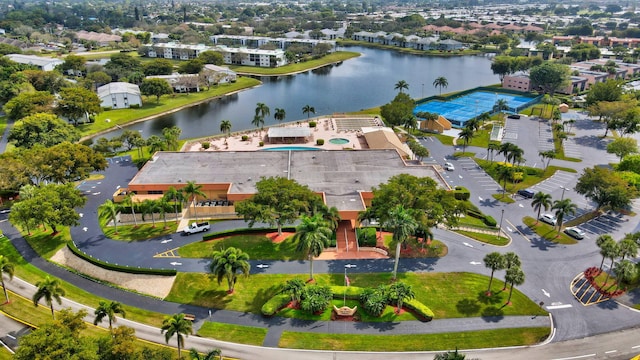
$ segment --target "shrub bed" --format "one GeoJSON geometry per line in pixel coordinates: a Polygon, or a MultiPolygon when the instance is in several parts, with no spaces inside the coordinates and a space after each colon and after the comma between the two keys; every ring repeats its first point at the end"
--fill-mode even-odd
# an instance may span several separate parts
{"type": "Polygon", "coordinates": [[[357,228],[356,230],[357,234],[358,242],[360,246],[375,247],[377,243],[377,231],[375,227],[366,227],[362,228],[357,228]]]}
{"type": "Polygon", "coordinates": [[[177,274],[177,270],[173,269],[159,269],[139,268],[127,266],[108,263],[97,259],[79,250],[73,242],[68,242],[67,247],[77,256],[92,264],[108,270],[110,270],[127,273],[134,274],[154,275],[169,276],[174,276],[177,274]]]}
{"type": "MultiPolygon", "coordinates": [[[[240,229],[235,229],[219,231],[220,232],[209,233],[203,236],[203,241],[209,240],[220,237],[225,236],[229,236],[243,234],[251,234],[267,232],[273,232],[277,231],[277,228],[242,228],[240,229]]],[[[284,232],[295,232],[295,227],[283,227],[282,230],[284,232]]]]}
{"type": "Polygon", "coordinates": [[[261,309],[262,314],[267,317],[271,317],[288,305],[291,300],[290,296],[287,294],[277,294],[266,302],[261,309]]]}

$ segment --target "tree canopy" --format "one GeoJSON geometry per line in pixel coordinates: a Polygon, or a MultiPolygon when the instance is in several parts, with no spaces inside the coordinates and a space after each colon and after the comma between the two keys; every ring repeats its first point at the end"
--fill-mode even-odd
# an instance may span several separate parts
{"type": "Polygon", "coordinates": [[[544,94],[549,93],[552,97],[555,92],[563,87],[568,85],[569,75],[569,66],[553,62],[546,62],[530,69],[529,75],[533,88],[540,88],[544,94]]]}
{"type": "Polygon", "coordinates": [[[16,147],[30,148],[38,144],[46,147],[50,147],[66,141],[71,142],[77,142],[80,138],[80,132],[73,126],[69,124],[55,115],[47,113],[37,113],[26,117],[16,123],[10,130],[8,140],[13,142],[16,147]]]}
{"type": "Polygon", "coordinates": [[[607,206],[618,209],[628,206],[633,198],[637,196],[637,190],[632,187],[616,173],[609,169],[601,167],[595,167],[593,168],[586,168],[583,173],[579,178],[575,188],[576,192],[594,201],[597,205],[597,209],[607,206]]]}
{"type": "Polygon", "coordinates": [[[407,94],[403,92],[399,92],[391,103],[386,104],[381,107],[381,114],[388,124],[392,125],[399,126],[404,124],[406,118],[413,116],[413,110],[415,106],[414,100],[407,94]]]}
{"type": "Polygon", "coordinates": [[[152,78],[148,79],[144,79],[140,86],[140,90],[143,95],[150,96],[156,96],[156,100],[159,102],[160,97],[163,95],[173,94],[173,90],[170,84],[166,80],[157,78],[152,78]]]}
{"type": "Polygon", "coordinates": [[[90,90],[80,87],[68,87],[60,90],[59,97],[55,111],[59,115],[67,118],[77,125],[78,120],[85,117],[87,121],[89,116],[100,113],[102,111],[101,102],[96,93],[90,90]]]}

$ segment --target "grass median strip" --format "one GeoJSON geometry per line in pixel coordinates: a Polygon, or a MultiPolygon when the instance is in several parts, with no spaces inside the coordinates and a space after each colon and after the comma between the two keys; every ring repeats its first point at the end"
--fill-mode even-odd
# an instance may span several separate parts
{"type": "Polygon", "coordinates": [[[193,258],[207,258],[211,257],[212,252],[233,247],[240,249],[248,254],[251,259],[270,260],[301,260],[305,257],[299,252],[295,252],[296,244],[290,237],[281,242],[275,242],[271,239],[263,234],[248,234],[244,235],[235,235],[204,241],[192,243],[182,247],[178,250],[180,257],[193,258]]]}
{"type": "Polygon", "coordinates": [[[287,331],[283,332],[278,346],[286,348],[347,351],[438,351],[459,348],[473,349],[491,347],[499,347],[525,345],[531,345],[541,342],[549,336],[551,330],[547,327],[541,328],[518,328],[432,334],[375,335],[334,334],[293,332],[287,331]]]}
{"type": "Polygon", "coordinates": [[[534,218],[527,216],[523,218],[523,223],[533,230],[536,234],[540,236],[546,240],[561,244],[576,244],[578,241],[562,232],[558,233],[557,228],[541,221],[538,221],[534,218]]]}
{"type": "Polygon", "coordinates": [[[459,233],[466,236],[478,241],[489,244],[499,246],[504,246],[509,243],[509,239],[502,236],[498,237],[497,233],[495,234],[491,234],[474,232],[461,230],[455,230],[455,232],[459,233]]]}

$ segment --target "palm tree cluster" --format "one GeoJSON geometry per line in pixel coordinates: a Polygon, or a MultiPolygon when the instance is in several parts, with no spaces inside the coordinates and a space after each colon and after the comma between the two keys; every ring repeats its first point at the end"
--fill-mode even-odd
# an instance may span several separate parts
{"type": "Polygon", "coordinates": [[[525,280],[524,272],[520,269],[521,262],[517,254],[511,252],[504,254],[497,252],[491,252],[485,256],[483,260],[486,267],[492,270],[488,287],[486,292],[487,296],[491,296],[491,286],[495,271],[498,270],[506,270],[503,290],[506,290],[507,285],[510,284],[510,289],[508,298],[506,303],[509,305],[514,285],[522,285],[525,280]]]}
{"type": "Polygon", "coordinates": [[[407,142],[408,147],[412,151],[415,156],[417,160],[422,161],[424,157],[429,157],[429,150],[413,138],[409,138],[407,142]]]}
{"type": "MultiPolygon", "coordinates": [[[[640,233],[628,234],[621,240],[617,243],[609,234],[600,235],[596,240],[596,244],[600,250],[602,256],[602,260],[599,269],[602,271],[605,259],[611,259],[610,267],[616,277],[618,287],[622,284],[627,284],[636,279],[640,273],[640,266],[629,260],[635,258],[639,252],[640,233]],[[617,259],[621,260],[616,263],[617,259]]],[[[610,276],[608,271],[604,284],[606,284],[610,276]]]]}
{"type": "Polygon", "coordinates": [[[9,303],[9,299],[7,290],[5,284],[3,275],[6,273],[10,280],[14,279],[13,278],[15,268],[14,264],[6,257],[4,255],[0,255],[0,281],[3,288],[4,294],[6,299],[6,303],[9,303]]]}
{"type": "MultiPolygon", "coordinates": [[[[540,214],[543,208],[546,212],[550,209],[555,211],[557,230],[557,237],[560,234],[565,216],[574,214],[577,210],[577,205],[568,198],[553,201],[550,194],[538,192],[533,196],[531,205],[537,213],[536,219],[540,218],[540,214]]],[[[538,223],[538,219],[536,223],[538,223]]]]}

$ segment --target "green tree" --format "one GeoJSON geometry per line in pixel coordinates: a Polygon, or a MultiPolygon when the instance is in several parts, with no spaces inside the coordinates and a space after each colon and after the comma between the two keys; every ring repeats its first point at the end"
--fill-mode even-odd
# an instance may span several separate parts
{"type": "Polygon", "coordinates": [[[54,96],[48,92],[44,91],[37,91],[35,92],[27,92],[21,93],[11,99],[3,106],[3,110],[6,114],[9,120],[18,120],[30,115],[38,113],[47,113],[51,111],[54,101],[54,96]]]}
{"type": "Polygon", "coordinates": [[[110,332],[113,332],[112,324],[117,322],[116,314],[120,314],[124,318],[126,318],[126,312],[123,307],[122,304],[116,301],[112,301],[108,302],[103,300],[99,302],[99,306],[95,309],[94,313],[95,317],[94,321],[94,325],[100,324],[105,317],[109,323],[109,328],[110,332]]]}
{"type": "Polygon", "coordinates": [[[21,201],[23,207],[29,210],[27,214],[37,222],[47,224],[51,227],[54,233],[57,233],[57,226],[75,226],[79,224],[79,216],[75,208],[83,206],[86,201],[86,197],[82,196],[72,183],[61,185],[60,184],[51,183],[46,185],[42,185],[37,188],[33,198],[27,199],[21,201]]]}
{"type": "Polygon", "coordinates": [[[205,197],[207,196],[202,190],[202,185],[195,184],[195,181],[187,181],[187,184],[181,190],[185,195],[188,201],[190,208],[192,207],[194,210],[194,216],[197,222],[198,220],[196,206],[196,200],[198,196],[205,197]]]}
{"type": "Polygon", "coordinates": [[[73,54],[68,54],[64,59],[64,63],[60,66],[60,70],[67,73],[71,72],[73,75],[78,76],[86,72],[86,58],[82,56],[78,56],[73,54]]]}
{"type": "Polygon", "coordinates": [[[296,251],[304,253],[309,260],[310,264],[310,280],[313,280],[313,258],[318,256],[321,254],[325,247],[329,246],[330,239],[333,232],[319,213],[315,215],[311,216],[302,215],[300,224],[296,228],[296,233],[293,238],[293,241],[297,242],[296,251]]]}
{"type": "Polygon", "coordinates": [[[316,112],[315,108],[307,104],[302,109],[303,114],[306,114],[308,118],[308,120],[311,114],[315,114],[316,112]]]}
{"type": "Polygon", "coordinates": [[[249,274],[250,268],[249,259],[249,255],[241,250],[233,247],[226,248],[228,249],[213,252],[212,261],[209,268],[212,275],[217,278],[218,285],[222,282],[222,279],[226,279],[228,286],[228,293],[230,294],[234,292],[234,288],[239,274],[243,274],[246,278],[249,274]]]}
{"type": "Polygon", "coordinates": [[[306,186],[300,184],[293,180],[282,177],[271,177],[267,178],[263,178],[255,184],[257,192],[248,199],[235,203],[236,212],[244,218],[248,223],[250,228],[257,222],[267,223],[271,226],[277,226],[279,235],[282,235],[282,226],[285,224],[290,224],[297,220],[301,215],[310,215],[313,208],[319,208],[322,199],[306,186]]]}
{"type": "Polygon", "coordinates": [[[79,131],[73,126],[67,123],[55,115],[46,113],[37,113],[32,115],[24,117],[13,126],[10,130],[8,140],[13,142],[16,147],[30,148],[37,144],[40,144],[45,147],[50,147],[65,141],[74,142],[78,141],[81,136],[79,131]]]}
{"type": "Polygon", "coordinates": [[[413,115],[413,110],[415,106],[415,102],[410,96],[405,93],[400,92],[396,96],[390,103],[386,104],[381,107],[381,115],[385,120],[389,124],[393,126],[398,126],[402,125],[405,119],[413,115]]]}
{"type": "MultiPolygon", "coordinates": [[[[519,257],[516,253],[512,252],[508,252],[503,255],[503,256],[505,263],[505,268],[507,271],[513,267],[519,267],[522,265],[519,257]]],[[[504,286],[502,290],[506,290],[507,286],[508,283],[506,277],[505,280],[504,286]]]]}
{"type": "Polygon", "coordinates": [[[514,72],[512,65],[514,58],[510,56],[495,56],[492,60],[491,65],[491,69],[494,74],[499,76],[500,82],[502,82],[505,76],[510,74],[514,72]]]}
{"type": "Polygon", "coordinates": [[[190,359],[193,360],[215,360],[216,357],[220,357],[221,355],[221,350],[219,349],[214,349],[208,352],[202,356],[200,354],[195,348],[191,348],[189,353],[190,355],[190,359]]]}
{"type": "Polygon", "coordinates": [[[280,293],[289,295],[292,301],[299,302],[304,292],[306,286],[305,282],[299,279],[291,279],[286,282],[281,288],[280,293]]]}
{"type": "Polygon", "coordinates": [[[534,193],[533,199],[531,205],[536,213],[537,211],[536,224],[537,224],[540,217],[541,210],[543,209],[547,211],[551,208],[552,204],[552,195],[541,192],[534,193]]]}
{"type": "Polygon", "coordinates": [[[228,120],[222,120],[220,126],[220,131],[224,133],[225,133],[227,138],[230,136],[231,128],[232,130],[232,125],[230,121],[228,120]]]}
{"type": "Polygon", "coordinates": [[[86,79],[90,81],[93,85],[94,91],[98,87],[102,85],[110,83],[112,79],[110,75],[102,71],[98,71],[96,72],[92,72],[88,74],[87,73],[86,79]]]}
{"type": "Polygon", "coordinates": [[[44,324],[28,334],[20,338],[20,346],[16,349],[16,353],[13,357],[14,360],[32,360],[36,359],[59,360],[79,359],[88,360],[99,360],[100,358],[97,354],[97,347],[94,340],[88,337],[80,337],[58,321],[57,322],[44,324]]]}
{"type": "Polygon", "coordinates": [[[506,165],[501,165],[499,164],[496,168],[496,176],[498,180],[498,181],[502,181],[503,198],[506,192],[507,181],[511,179],[514,173],[514,168],[506,165]]]}
{"type": "Polygon", "coordinates": [[[463,152],[467,151],[466,150],[466,147],[475,134],[473,129],[469,127],[466,127],[459,132],[458,138],[459,138],[463,140],[463,152]]]}
{"type": "MultiPolygon", "coordinates": [[[[601,167],[596,167],[592,168],[587,168],[583,170],[583,174],[579,177],[575,188],[576,192],[588,198],[597,204],[596,212],[603,207],[608,206],[614,209],[619,209],[628,206],[633,198],[635,198],[637,191],[632,187],[616,173],[608,169],[601,167]]],[[[626,159],[635,157],[635,155],[630,155],[622,161],[617,169],[621,171],[630,170],[625,167],[626,159]]]]}
{"type": "Polygon", "coordinates": [[[200,73],[203,69],[204,65],[203,61],[197,58],[196,59],[192,59],[187,61],[181,62],[179,66],[178,67],[178,72],[184,74],[196,74],[200,73]]]}
{"type": "Polygon", "coordinates": [[[555,211],[555,215],[557,219],[558,232],[558,236],[562,228],[563,220],[566,215],[574,215],[577,209],[577,205],[570,200],[572,199],[567,198],[560,200],[555,200],[551,209],[555,211]]]}
{"type": "Polygon", "coordinates": [[[166,145],[166,149],[170,151],[179,151],[179,138],[181,134],[182,130],[176,126],[171,127],[167,127],[162,129],[163,138],[166,145]]]}
{"type": "Polygon", "coordinates": [[[491,274],[489,284],[486,293],[489,296],[491,296],[491,286],[495,271],[504,269],[506,265],[503,255],[498,252],[491,252],[485,256],[483,260],[486,267],[491,269],[491,274]]]}
{"type": "Polygon", "coordinates": [[[4,255],[0,255],[0,282],[3,288],[4,294],[6,299],[6,303],[9,303],[9,299],[7,290],[5,285],[4,278],[5,273],[12,281],[15,269],[15,268],[13,263],[4,255]]]}
{"type": "Polygon", "coordinates": [[[124,130],[120,136],[119,139],[126,148],[128,152],[134,148],[134,147],[138,146],[139,142],[142,138],[140,132],[132,130],[124,130]]]}
{"type": "Polygon", "coordinates": [[[256,114],[253,118],[251,122],[251,123],[254,127],[258,128],[262,131],[264,123],[264,120],[260,115],[256,114]]]}
{"type": "Polygon", "coordinates": [[[221,65],[224,63],[224,59],[222,54],[221,53],[216,51],[209,50],[207,51],[202,52],[198,55],[198,59],[202,61],[204,65],[205,64],[221,65]]]}
{"type": "Polygon", "coordinates": [[[57,105],[55,111],[60,116],[67,118],[77,125],[79,119],[85,117],[88,122],[89,117],[99,113],[102,111],[101,102],[96,93],[90,90],[80,87],[69,87],[67,88],[63,88],[58,92],[59,97],[57,101],[57,105]]]}
{"type": "Polygon", "coordinates": [[[166,75],[172,75],[174,67],[172,62],[170,60],[162,58],[157,58],[145,63],[143,67],[143,71],[145,76],[166,75]]]}
{"type": "Polygon", "coordinates": [[[176,216],[176,223],[179,223],[179,213],[177,207],[177,203],[183,204],[183,203],[185,199],[183,193],[184,192],[178,191],[175,187],[171,186],[165,192],[163,196],[165,200],[173,202],[174,212],[176,216]]]}
{"type": "MultiPolygon", "coordinates": [[[[602,245],[601,252],[602,254],[604,250],[604,256],[609,259],[611,259],[610,269],[613,270],[614,268],[615,259],[620,256],[620,251],[619,244],[614,241],[610,242],[606,242],[602,245]]],[[[605,287],[610,276],[610,272],[608,272],[604,281],[604,285],[605,287]]]]}
{"type": "Polygon", "coordinates": [[[62,302],[62,298],[65,294],[65,290],[61,288],[57,279],[53,279],[47,276],[43,280],[39,281],[35,284],[37,289],[32,298],[34,306],[38,307],[38,302],[42,299],[44,299],[45,303],[50,307],[52,318],[55,318],[54,314],[53,301],[54,299],[60,306],[62,302]]]}
{"type": "Polygon", "coordinates": [[[125,197],[123,201],[123,206],[127,206],[130,207],[134,222],[134,228],[137,228],[138,224],[137,223],[137,219],[135,209],[136,205],[135,203],[135,199],[134,199],[136,194],[132,192],[129,192],[125,197]]]}
{"type": "Polygon", "coordinates": [[[493,111],[497,113],[501,113],[504,111],[508,110],[509,108],[507,101],[504,99],[497,99],[493,107],[493,111]]]}
{"type": "Polygon", "coordinates": [[[111,76],[114,81],[118,81],[124,78],[129,78],[132,74],[137,72],[143,74],[143,69],[141,61],[136,57],[131,56],[127,53],[118,53],[110,56],[110,60],[104,65],[104,70],[107,74],[111,76]]]}
{"type": "Polygon", "coordinates": [[[59,72],[55,71],[31,70],[26,70],[22,72],[28,82],[32,84],[36,91],[45,91],[52,94],[59,92],[62,87],[66,85],[66,82],[63,76],[59,72]]]}
{"type": "Polygon", "coordinates": [[[595,242],[600,251],[599,251],[602,256],[602,260],[599,269],[602,270],[603,265],[606,258],[610,257],[609,255],[615,250],[617,257],[617,245],[614,239],[608,234],[604,234],[597,237],[595,242]]]}
{"type": "Polygon", "coordinates": [[[618,243],[619,251],[619,256],[621,256],[621,260],[625,260],[625,258],[633,258],[637,257],[639,245],[632,239],[628,238],[624,238],[618,243]]]}
{"type": "Polygon", "coordinates": [[[268,106],[266,104],[262,103],[257,103],[255,111],[255,116],[258,116],[260,119],[260,126],[262,130],[262,126],[263,128],[265,118],[269,116],[270,114],[270,110],[268,106]]]}
{"type": "Polygon", "coordinates": [[[616,282],[618,283],[617,287],[619,288],[621,284],[628,284],[636,277],[638,270],[634,263],[628,260],[623,260],[616,264],[616,266],[612,269],[616,277],[616,282]]]}
{"type": "Polygon", "coordinates": [[[454,351],[450,351],[443,353],[436,354],[434,357],[434,360],[463,360],[465,359],[465,355],[461,353],[459,353],[457,349],[454,351]]]}
{"type": "Polygon", "coordinates": [[[591,85],[587,94],[586,99],[586,105],[589,106],[596,104],[603,101],[606,102],[613,102],[622,100],[623,86],[623,82],[616,80],[610,79],[604,82],[598,82],[591,85]]]}
{"type": "Polygon", "coordinates": [[[286,114],[285,109],[281,108],[275,108],[274,119],[278,121],[280,123],[285,120],[286,114]]]}
{"type": "Polygon", "coordinates": [[[141,203],[141,207],[142,219],[144,222],[145,215],[150,214],[152,218],[152,227],[155,228],[155,213],[159,211],[159,205],[157,201],[148,199],[146,199],[141,203]]]}
{"type": "Polygon", "coordinates": [[[394,90],[398,90],[401,94],[403,91],[404,90],[408,90],[409,86],[409,85],[405,80],[401,80],[397,82],[394,87],[394,90]]]}
{"type": "Polygon", "coordinates": [[[397,279],[397,272],[402,244],[403,245],[411,236],[413,236],[418,228],[418,224],[412,214],[412,210],[405,209],[402,205],[398,205],[390,211],[389,216],[386,220],[385,227],[391,230],[393,235],[392,237],[393,241],[396,245],[394,266],[392,274],[392,279],[397,279]]]}
{"type": "Polygon", "coordinates": [[[440,96],[441,94],[443,86],[444,88],[448,87],[448,79],[447,81],[446,77],[440,76],[435,79],[433,83],[433,86],[440,89],[440,96]]]}
{"type": "Polygon", "coordinates": [[[607,152],[615,155],[619,157],[620,161],[626,156],[633,153],[638,153],[638,147],[637,140],[633,138],[621,137],[615,139],[607,145],[607,152]]]}
{"type": "Polygon", "coordinates": [[[510,300],[511,298],[514,285],[522,285],[525,281],[525,273],[521,270],[519,266],[514,266],[507,270],[505,277],[505,282],[508,282],[510,284],[510,288],[509,295],[507,300],[507,304],[510,304],[510,300]]]}
{"type": "Polygon", "coordinates": [[[569,76],[569,66],[554,62],[546,62],[538,66],[534,66],[529,72],[529,76],[533,89],[540,88],[543,93],[553,96],[556,91],[564,87],[568,84],[569,76]]]}
{"type": "Polygon", "coordinates": [[[98,213],[100,218],[105,217],[110,219],[108,220],[113,221],[115,234],[118,234],[117,227],[117,221],[118,223],[117,215],[121,210],[119,205],[115,203],[111,200],[108,200],[98,207],[98,213]]]}
{"type": "Polygon", "coordinates": [[[413,291],[411,286],[405,283],[397,281],[392,283],[388,288],[388,295],[390,300],[395,302],[397,307],[397,313],[400,313],[404,302],[415,298],[415,294],[413,291]]]}
{"type": "Polygon", "coordinates": [[[64,142],[52,146],[45,150],[43,146],[35,146],[29,151],[34,152],[45,152],[40,159],[42,162],[38,170],[42,178],[47,181],[65,184],[75,181],[83,180],[89,177],[92,172],[105,170],[107,166],[107,162],[103,155],[97,152],[85,145],[77,143],[64,142]]]}
{"type": "Polygon", "coordinates": [[[174,314],[170,316],[166,316],[163,321],[161,329],[161,333],[165,335],[165,340],[168,345],[170,339],[175,335],[177,339],[178,358],[181,359],[181,350],[184,346],[184,335],[188,336],[188,335],[193,333],[192,327],[192,323],[190,320],[186,319],[184,314],[180,313],[181,314],[174,314]]]}
{"type": "Polygon", "coordinates": [[[171,86],[166,80],[157,78],[149,78],[143,80],[140,86],[140,90],[143,95],[148,96],[156,96],[157,103],[159,100],[162,95],[168,95],[173,93],[173,90],[171,86]]]}
{"type": "Polygon", "coordinates": [[[551,160],[557,157],[557,154],[555,150],[549,150],[545,151],[540,151],[538,155],[542,158],[543,162],[545,165],[544,169],[546,170],[547,169],[549,165],[551,160]]]}

